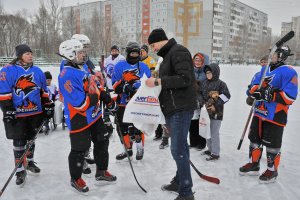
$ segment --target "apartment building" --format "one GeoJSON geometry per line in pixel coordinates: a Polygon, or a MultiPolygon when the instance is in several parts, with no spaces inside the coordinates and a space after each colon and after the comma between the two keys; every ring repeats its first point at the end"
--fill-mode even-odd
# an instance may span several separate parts
{"type": "MultiPolygon", "coordinates": [[[[166,32],[169,38],[174,37],[178,42],[188,47],[192,54],[198,52],[202,52],[208,55],[213,61],[225,61],[242,59],[243,60],[254,60],[253,56],[249,53],[249,49],[253,48],[260,42],[265,40],[270,34],[270,30],[267,26],[268,17],[265,13],[240,2],[236,0],[104,0],[78,5],[80,17],[80,26],[82,31],[84,24],[88,22],[91,17],[92,10],[96,8],[99,15],[104,18],[106,26],[113,24],[119,31],[121,35],[129,41],[137,41],[140,43],[147,43],[147,39],[152,29],[159,28],[163,28],[166,32]]],[[[111,39],[111,43],[118,43],[118,38],[113,37],[114,33],[112,32],[111,39]]]]}

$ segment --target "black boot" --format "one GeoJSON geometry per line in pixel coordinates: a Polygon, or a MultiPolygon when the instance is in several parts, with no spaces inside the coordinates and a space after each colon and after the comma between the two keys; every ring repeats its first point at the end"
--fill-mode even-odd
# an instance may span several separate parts
{"type": "Polygon", "coordinates": [[[24,186],[23,185],[25,184],[26,178],[27,173],[26,170],[22,170],[22,171],[16,173],[16,185],[24,186]]]}
{"type": "Polygon", "coordinates": [[[39,171],[41,171],[39,167],[37,167],[35,162],[33,161],[29,161],[27,165],[26,169],[33,173],[37,174],[41,172],[39,171]]]}
{"type": "Polygon", "coordinates": [[[170,184],[166,184],[162,185],[161,189],[164,191],[168,191],[176,194],[179,194],[178,189],[179,191],[179,186],[176,181],[176,177],[175,177],[171,180],[170,184]]]}

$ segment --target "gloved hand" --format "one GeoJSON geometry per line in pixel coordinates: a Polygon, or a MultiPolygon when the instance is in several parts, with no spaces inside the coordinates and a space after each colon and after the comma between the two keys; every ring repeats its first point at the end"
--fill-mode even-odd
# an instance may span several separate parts
{"type": "Polygon", "coordinates": [[[54,114],[54,109],[55,105],[53,101],[50,102],[43,105],[43,114],[45,118],[49,119],[53,118],[54,114]]]}
{"type": "Polygon", "coordinates": [[[117,111],[119,107],[118,106],[116,102],[114,101],[112,101],[111,104],[108,105],[107,108],[109,112],[113,112],[117,111]]]}
{"type": "Polygon", "coordinates": [[[265,101],[270,102],[273,98],[274,94],[277,89],[273,88],[273,87],[269,85],[265,88],[261,88],[257,90],[252,94],[250,95],[258,101],[265,101]]]}
{"type": "Polygon", "coordinates": [[[127,83],[125,83],[123,87],[123,92],[129,96],[132,96],[135,92],[136,88],[131,84],[127,83]]]}
{"type": "Polygon", "coordinates": [[[254,98],[252,96],[248,96],[246,100],[247,105],[252,106],[254,101],[254,98]]]}
{"type": "Polygon", "coordinates": [[[17,120],[16,117],[16,112],[15,108],[11,107],[10,107],[6,109],[5,110],[3,113],[3,120],[5,123],[9,123],[13,125],[15,124],[17,120]]]}

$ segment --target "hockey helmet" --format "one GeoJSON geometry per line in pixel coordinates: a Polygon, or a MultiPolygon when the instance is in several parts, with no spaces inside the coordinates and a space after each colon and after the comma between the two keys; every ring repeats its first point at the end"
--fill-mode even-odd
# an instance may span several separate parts
{"type": "Polygon", "coordinates": [[[283,46],[278,48],[277,48],[275,52],[276,53],[277,53],[279,59],[281,59],[281,61],[285,61],[288,57],[289,56],[291,56],[295,54],[291,54],[291,49],[287,46],[283,46]]]}
{"type": "Polygon", "coordinates": [[[77,40],[71,39],[72,40],[67,40],[61,43],[59,47],[59,54],[70,60],[74,60],[75,59],[78,52],[82,50],[83,50],[83,44],[77,40]]]}
{"type": "Polygon", "coordinates": [[[71,39],[73,39],[77,40],[83,44],[84,46],[85,47],[89,45],[90,45],[90,40],[86,35],[82,34],[74,34],[71,39]]]}
{"type": "Polygon", "coordinates": [[[138,43],[136,42],[128,42],[126,46],[126,53],[129,54],[132,52],[136,52],[140,54],[140,47],[138,43]]]}

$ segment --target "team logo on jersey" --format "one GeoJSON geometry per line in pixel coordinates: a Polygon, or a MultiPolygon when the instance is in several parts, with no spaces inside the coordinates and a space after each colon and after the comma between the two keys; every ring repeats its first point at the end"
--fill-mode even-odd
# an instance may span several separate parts
{"type": "Polygon", "coordinates": [[[140,79],[139,75],[138,77],[139,71],[138,69],[130,69],[123,72],[123,80],[128,83],[130,83],[140,79]]]}
{"type": "Polygon", "coordinates": [[[268,111],[265,106],[264,102],[259,102],[259,103],[255,109],[256,112],[265,116],[269,115],[268,114],[268,111]]]}
{"type": "Polygon", "coordinates": [[[28,112],[37,111],[38,109],[37,105],[29,100],[30,99],[26,99],[26,101],[21,103],[23,104],[19,106],[17,106],[17,112],[21,113],[28,112]]]}
{"type": "Polygon", "coordinates": [[[108,77],[111,78],[112,78],[113,71],[114,69],[114,65],[112,64],[108,64],[105,70],[108,77]]]}
{"type": "Polygon", "coordinates": [[[34,81],[33,83],[33,73],[31,74],[25,74],[19,77],[19,78],[16,83],[15,88],[15,93],[19,96],[22,91],[26,97],[29,93],[30,93],[38,88],[38,87],[34,81]]]}
{"type": "Polygon", "coordinates": [[[269,84],[270,86],[270,82],[272,82],[272,80],[273,80],[275,75],[271,75],[273,76],[266,76],[263,82],[262,87],[262,88],[266,88],[269,84]]]}

